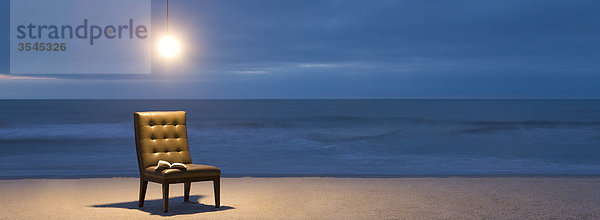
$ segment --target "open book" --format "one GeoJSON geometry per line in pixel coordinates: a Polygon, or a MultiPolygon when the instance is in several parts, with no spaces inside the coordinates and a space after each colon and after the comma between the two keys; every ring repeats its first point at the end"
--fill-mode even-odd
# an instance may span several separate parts
{"type": "Polygon", "coordinates": [[[159,160],[157,165],[155,169],[155,170],[172,169],[179,169],[183,170],[187,169],[186,165],[182,163],[172,163],[172,164],[167,161],[161,160],[159,160]]]}

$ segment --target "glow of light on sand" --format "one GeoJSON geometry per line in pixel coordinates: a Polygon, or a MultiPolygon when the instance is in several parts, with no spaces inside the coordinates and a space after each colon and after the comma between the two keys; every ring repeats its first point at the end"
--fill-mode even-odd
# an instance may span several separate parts
{"type": "Polygon", "coordinates": [[[165,57],[168,58],[172,58],[176,56],[180,51],[180,45],[178,41],[174,37],[167,35],[166,35],[159,41],[158,45],[158,49],[161,54],[165,57]]]}

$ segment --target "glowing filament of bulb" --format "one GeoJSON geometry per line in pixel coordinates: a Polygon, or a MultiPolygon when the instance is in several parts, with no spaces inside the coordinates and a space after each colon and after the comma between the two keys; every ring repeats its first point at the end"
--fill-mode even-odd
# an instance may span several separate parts
{"type": "Polygon", "coordinates": [[[175,56],[179,53],[180,49],[180,47],[179,43],[176,39],[172,37],[167,35],[162,38],[159,42],[158,47],[160,53],[164,56],[168,58],[171,58],[175,56]]]}

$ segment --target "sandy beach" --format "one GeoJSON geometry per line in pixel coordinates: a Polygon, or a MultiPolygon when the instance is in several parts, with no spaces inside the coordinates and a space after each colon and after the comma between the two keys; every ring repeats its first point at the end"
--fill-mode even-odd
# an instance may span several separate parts
{"type": "Polygon", "coordinates": [[[192,183],[191,203],[183,203],[183,184],[171,185],[170,213],[161,214],[161,187],[157,184],[149,184],[145,207],[137,208],[138,178],[46,179],[0,180],[0,219],[131,219],[172,217],[181,218],[236,219],[462,219],[553,219],[600,219],[600,178],[516,177],[469,178],[465,177],[430,178],[309,178],[222,178],[222,208],[214,210],[211,182],[192,183]]]}

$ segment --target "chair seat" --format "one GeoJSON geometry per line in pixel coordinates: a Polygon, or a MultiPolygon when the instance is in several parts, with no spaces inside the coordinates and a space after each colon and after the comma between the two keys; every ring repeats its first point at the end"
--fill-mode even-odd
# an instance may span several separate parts
{"type": "Polygon", "coordinates": [[[221,173],[220,169],[216,167],[207,165],[185,164],[188,168],[186,170],[174,169],[167,169],[156,171],[155,168],[157,166],[151,166],[145,169],[146,174],[158,177],[170,179],[173,178],[189,178],[200,177],[219,176],[221,173]]]}

